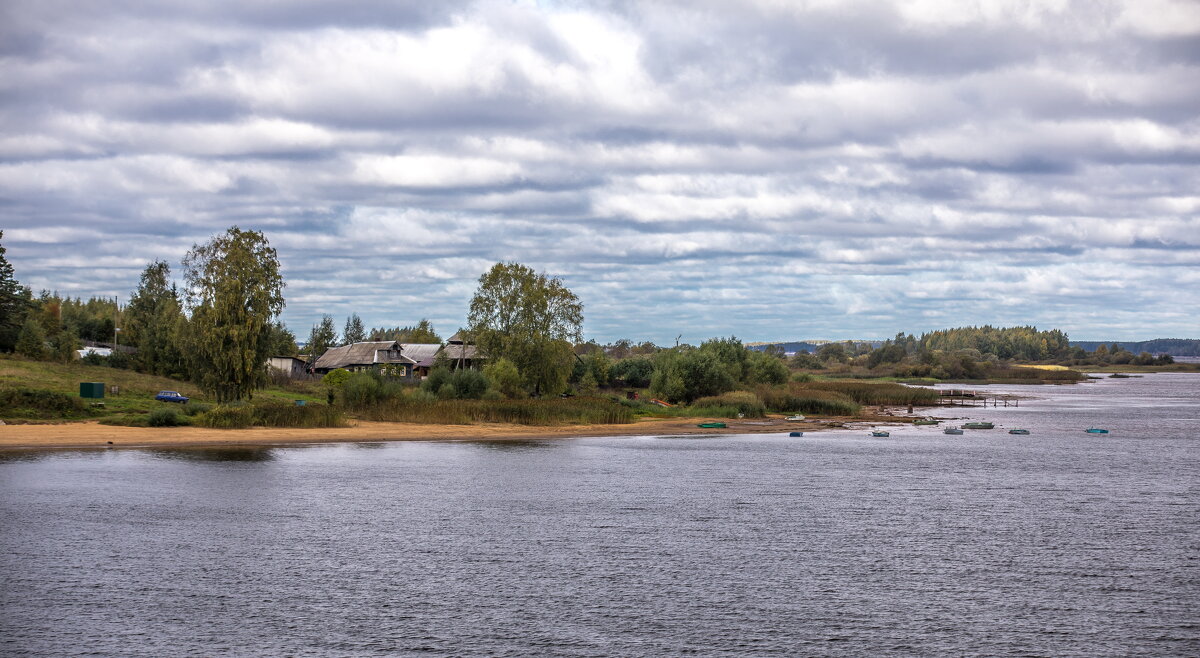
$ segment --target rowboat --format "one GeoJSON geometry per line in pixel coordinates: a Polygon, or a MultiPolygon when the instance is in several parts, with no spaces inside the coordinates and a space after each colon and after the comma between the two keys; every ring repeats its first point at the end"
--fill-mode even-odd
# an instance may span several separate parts
{"type": "Polygon", "coordinates": [[[1007,432],[1010,434],[1017,435],[1029,435],[1030,431],[1026,429],[1011,429],[1007,432]]]}
{"type": "Polygon", "coordinates": [[[1085,430],[1086,433],[1095,434],[1107,434],[1110,432],[1106,429],[1094,428],[1089,428],[1085,430]]]}
{"type": "Polygon", "coordinates": [[[981,421],[974,421],[963,424],[963,429],[993,429],[995,424],[991,422],[981,421]]]}
{"type": "Polygon", "coordinates": [[[698,427],[703,428],[725,428],[727,427],[726,423],[720,422],[710,422],[708,423],[702,423],[697,425],[698,427]]]}
{"type": "Polygon", "coordinates": [[[784,419],[787,421],[801,421],[805,420],[805,416],[801,414],[797,414],[788,416],[784,419]]]}
{"type": "Polygon", "coordinates": [[[930,425],[937,425],[940,421],[931,417],[927,417],[913,422],[913,425],[921,426],[930,425]]]}
{"type": "Polygon", "coordinates": [[[953,435],[963,435],[964,431],[960,428],[952,426],[944,429],[943,432],[944,434],[953,435]]]}
{"type": "Polygon", "coordinates": [[[871,437],[889,437],[890,433],[888,431],[876,430],[871,432],[871,437]]]}
{"type": "Polygon", "coordinates": [[[803,437],[804,433],[801,431],[793,431],[789,433],[789,437],[803,437]]]}

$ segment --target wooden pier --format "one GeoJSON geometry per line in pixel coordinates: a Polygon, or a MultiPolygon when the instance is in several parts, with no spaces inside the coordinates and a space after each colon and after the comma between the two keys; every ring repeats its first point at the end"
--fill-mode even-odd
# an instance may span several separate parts
{"type": "Polygon", "coordinates": [[[939,390],[939,405],[944,406],[999,407],[1019,407],[1019,399],[993,395],[989,396],[986,391],[959,389],[939,390]]]}

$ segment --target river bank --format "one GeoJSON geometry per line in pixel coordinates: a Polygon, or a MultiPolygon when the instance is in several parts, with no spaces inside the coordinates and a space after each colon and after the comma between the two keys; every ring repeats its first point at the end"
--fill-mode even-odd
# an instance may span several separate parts
{"type": "Polygon", "coordinates": [[[628,424],[537,426],[496,423],[449,425],[356,421],[344,428],[276,428],[218,429],[196,427],[150,428],[103,425],[93,421],[72,423],[11,425],[0,426],[0,451],[38,449],[176,447],[231,445],[246,446],[391,441],[495,441],[610,436],[677,435],[782,433],[792,431],[817,431],[844,427],[848,423],[875,423],[904,421],[882,411],[867,416],[826,418],[796,422],[777,417],[754,419],[644,418],[628,424]],[[697,427],[703,422],[725,422],[726,429],[697,427]]]}

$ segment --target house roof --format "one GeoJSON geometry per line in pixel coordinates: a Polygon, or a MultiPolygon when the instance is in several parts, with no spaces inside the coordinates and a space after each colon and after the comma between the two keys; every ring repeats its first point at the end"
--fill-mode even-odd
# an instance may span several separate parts
{"type": "Polygon", "coordinates": [[[373,341],[352,344],[329,349],[317,359],[314,368],[319,369],[335,369],[350,366],[358,366],[395,363],[415,364],[414,360],[403,355],[401,344],[395,341],[373,341]],[[389,356],[388,352],[401,351],[398,356],[389,356]]]}
{"type": "Polygon", "coordinates": [[[477,352],[476,346],[472,345],[448,344],[444,349],[447,357],[452,361],[462,359],[477,359],[482,357],[477,352]]]}
{"type": "Polygon", "coordinates": [[[437,354],[443,347],[439,344],[401,344],[403,355],[413,360],[418,367],[432,367],[437,354]]]}

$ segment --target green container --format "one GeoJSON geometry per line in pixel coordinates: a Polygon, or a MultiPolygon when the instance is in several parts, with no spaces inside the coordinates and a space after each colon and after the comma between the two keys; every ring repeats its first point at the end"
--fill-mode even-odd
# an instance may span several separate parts
{"type": "Polygon", "coordinates": [[[84,382],[80,384],[79,395],[83,398],[95,398],[100,399],[104,398],[105,388],[105,384],[101,382],[84,382]]]}

